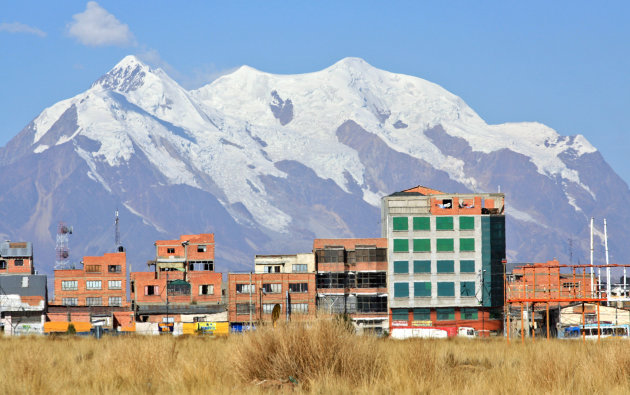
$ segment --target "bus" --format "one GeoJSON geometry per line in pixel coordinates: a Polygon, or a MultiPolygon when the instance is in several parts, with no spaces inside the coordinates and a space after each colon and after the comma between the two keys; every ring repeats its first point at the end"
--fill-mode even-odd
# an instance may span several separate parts
{"type": "MultiPolygon", "coordinates": [[[[581,338],[583,334],[586,339],[598,339],[598,328],[597,324],[586,324],[588,325],[572,326],[564,329],[564,338],[573,339],[581,338]]],[[[630,325],[626,324],[620,325],[604,324],[600,324],[599,329],[599,338],[608,338],[612,337],[619,338],[630,338],[630,325]]]]}

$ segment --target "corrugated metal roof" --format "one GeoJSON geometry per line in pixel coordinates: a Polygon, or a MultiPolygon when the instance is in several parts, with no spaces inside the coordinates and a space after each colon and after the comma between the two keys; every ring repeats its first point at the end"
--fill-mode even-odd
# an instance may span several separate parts
{"type": "Polygon", "coordinates": [[[42,296],[46,301],[47,295],[47,275],[30,275],[10,274],[0,276],[0,294],[9,295],[32,296],[42,296]],[[23,280],[24,276],[28,278],[26,287],[23,287],[23,280]]]}
{"type": "Polygon", "coordinates": [[[0,257],[5,257],[9,258],[14,257],[31,257],[33,253],[32,252],[32,242],[5,242],[0,243],[0,257]]]}

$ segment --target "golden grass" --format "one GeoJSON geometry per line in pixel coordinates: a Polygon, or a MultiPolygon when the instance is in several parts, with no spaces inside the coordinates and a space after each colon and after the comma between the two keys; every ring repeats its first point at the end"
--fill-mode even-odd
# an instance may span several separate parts
{"type": "Polygon", "coordinates": [[[398,341],[351,335],[337,322],[322,320],[309,326],[295,325],[265,328],[246,335],[233,335],[226,339],[214,339],[202,337],[106,337],[100,340],[76,337],[0,337],[0,393],[158,393],[248,393],[289,391],[319,393],[465,393],[478,394],[511,393],[527,394],[534,393],[630,393],[630,341],[608,340],[600,342],[560,341],[513,342],[510,346],[502,339],[478,340],[415,340],[398,341]]]}

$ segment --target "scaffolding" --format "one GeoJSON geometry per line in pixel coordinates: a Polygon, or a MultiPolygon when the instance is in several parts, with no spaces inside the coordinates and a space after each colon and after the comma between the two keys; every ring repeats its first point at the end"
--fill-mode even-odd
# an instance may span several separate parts
{"type": "MultiPolygon", "coordinates": [[[[621,303],[630,301],[630,284],[627,280],[626,273],[630,265],[615,264],[601,265],[568,265],[556,264],[552,262],[545,264],[540,264],[517,266],[510,275],[504,274],[506,335],[508,343],[511,337],[510,330],[511,313],[514,307],[520,310],[520,331],[521,341],[524,342],[525,334],[524,316],[525,310],[535,312],[535,305],[542,306],[542,310],[546,315],[546,338],[550,339],[550,317],[549,310],[552,305],[582,305],[582,329],[586,325],[584,303],[591,303],[597,306],[597,340],[601,336],[600,321],[600,305],[604,304],[621,303]],[[612,282],[612,271],[623,274],[617,283],[612,282]],[[603,268],[605,277],[600,276],[603,268]]],[[[582,336],[585,341],[586,332],[582,330],[582,336]]],[[[532,340],[535,340],[535,331],[532,331],[532,340]]]]}

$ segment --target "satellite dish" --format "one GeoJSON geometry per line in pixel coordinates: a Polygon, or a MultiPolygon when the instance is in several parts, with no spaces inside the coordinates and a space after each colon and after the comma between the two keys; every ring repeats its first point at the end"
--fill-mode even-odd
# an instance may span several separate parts
{"type": "Polygon", "coordinates": [[[278,304],[276,304],[273,309],[272,312],[272,318],[273,326],[276,327],[276,323],[278,320],[280,316],[281,310],[281,306],[278,304]]]}

